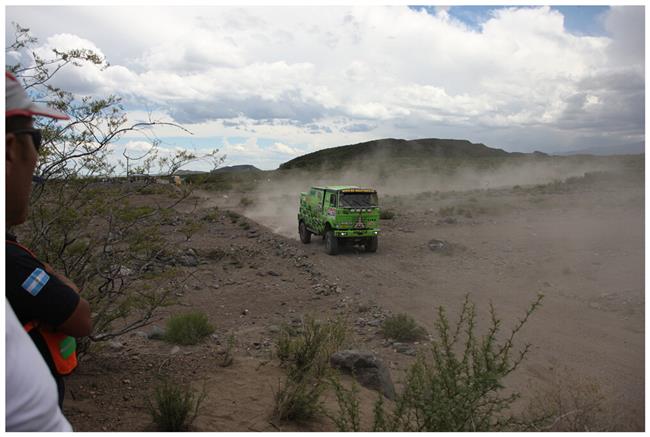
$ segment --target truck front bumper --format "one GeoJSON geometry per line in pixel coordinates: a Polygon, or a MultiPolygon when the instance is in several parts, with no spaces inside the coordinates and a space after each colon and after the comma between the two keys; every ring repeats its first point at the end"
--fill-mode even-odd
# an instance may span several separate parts
{"type": "Polygon", "coordinates": [[[354,238],[375,237],[379,235],[379,229],[364,229],[360,230],[350,229],[344,230],[334,230],[334,234],[336,237],[347,238],[354,238]]]}

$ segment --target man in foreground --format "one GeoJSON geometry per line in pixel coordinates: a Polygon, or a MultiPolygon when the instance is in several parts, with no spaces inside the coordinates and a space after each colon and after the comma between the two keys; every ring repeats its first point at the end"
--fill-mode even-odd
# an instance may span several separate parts
{"type": "MultiPolygon", "coordinates": [[[[64,390],[62,376],[71,372],[76,366],[75,337],[89,335],[92,327],[88,302],[79,296],[77,287],[68,279],[52,270],[50,266],[39,261],[31,251],[18,243],[15,237],[7,232],[6,247],[6,300],[11,305],[6,305],[6,431],[67,431],[72,429],[59,408],[62,403],[64,390]],[[25,339],[31,337],[33,343],[25,345],[25,339]],[[41,353],[37,360],[34,356],[36,351],[41,353]]],[[[68,119],[66,115],[52,109],[34,104],[14,76],[6,72],[6,139],[5,143],[6,165],[6,228],[22,223],[26,220],[33,176],[41,144],[41,134],[33,125],[33,116],[44,116],[56,119],[68,119]]]]}

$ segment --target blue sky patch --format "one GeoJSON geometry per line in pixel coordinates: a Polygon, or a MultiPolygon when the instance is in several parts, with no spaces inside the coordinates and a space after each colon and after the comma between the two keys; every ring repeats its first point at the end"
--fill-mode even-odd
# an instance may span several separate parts
{"type": "MultiPolygon", "coordinates": [[[[603,23],[602,16],[609,10],[609,6],[551,6],[551,9],[556,10],[564,16],[564,25],[567,31],[578,35],[601,36],[606,35],[603,23]]],[[[491,16],[491,12],[498,9],[517,7],[540,7],[538,6],[520,6],[511,5],[507,6],[452,6],[447,10],[450,16],[462,22],[475,31],[480,32],[482,23],[488,20],[491,16]]],[[[411,9],[418,10],[423,10],[430,14],[435,15],[438,7],[434,6],[410,6],[411,9]]]]}

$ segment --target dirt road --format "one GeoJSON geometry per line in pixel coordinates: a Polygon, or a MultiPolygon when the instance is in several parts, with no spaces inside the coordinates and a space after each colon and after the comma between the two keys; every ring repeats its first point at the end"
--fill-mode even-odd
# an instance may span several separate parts
{"type": "MultiPolygon", "coordinates": [[[[521,333],[521,343],[531,343],[533,348],[522,370],[508,382],[519,391],[570,374],[591,378],[599,384],[611,408],[621,408],[617,414],[630,415],[642,423],[644,408],[644,234],[643,187],[582,188],[578,191],[539,195],[526,191],[509,189],[458,193],[446,196],[392,196],[382,206],[397,212],[396,219],[383,221],[378,254],[367,254],[353,248],[335,257],[325,255],[322,241],[317,237],[305,249],[312,261],[325,276],[362,301],[375,303],[394,313],[407,313],[432,332],[436,307],[442,304],[452,316],[459,311],[465,295],[469,293],[485,323],[490,301],[504,321],[505,330],[516,322],[539,293],[544,295],[543,304],[521,333]],[[441,205],[465,205],[470,214],[451,217],[448,224],[437,212],[441,205]],[[431,250],[428,243],[437,239],[451,245],[454,254],[447,255],[431,250]]],[[[256,220],[297,240],[295,218],[272,208],[252,208],[247,212],[256,220]]],[[[229,206],[237,208],[236,195],[229,206]]]]}

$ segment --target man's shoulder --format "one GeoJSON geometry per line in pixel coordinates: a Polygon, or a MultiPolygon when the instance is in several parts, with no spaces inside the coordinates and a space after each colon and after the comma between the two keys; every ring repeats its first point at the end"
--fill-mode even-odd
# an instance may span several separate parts
{"type": "Polygon", "coordinates": [[[32,320],[44,321],[54,326],[60,325],[71,315],[79,301],[79,296],[75,291],[52,274],[48,273],[48,268],[28,249],[17,244],[7,241],[6,274],[6,295],[20,321],[26,323],[32,320]]]}
{"type": "Polygon", "coordinates": [[[30,249],[23,245],[18,242],[15,238],[11,239],[9,234],[7,234],[5,248],[6,246],[6,254],[7,260],[18,258],[26,259],[30,259],[36,262],[40,263],[40,262],[34,253],[30,249]]]}
{"type": "Polygon", "coordinates": [[[5,246],[7,270],[7,283],[15,282],[18,278],[23,280],[33,273],[35,275],[48,276],[45,272],[45,264],[42,263],[31,250],[20,244],[6,239],[5,246]]]}

